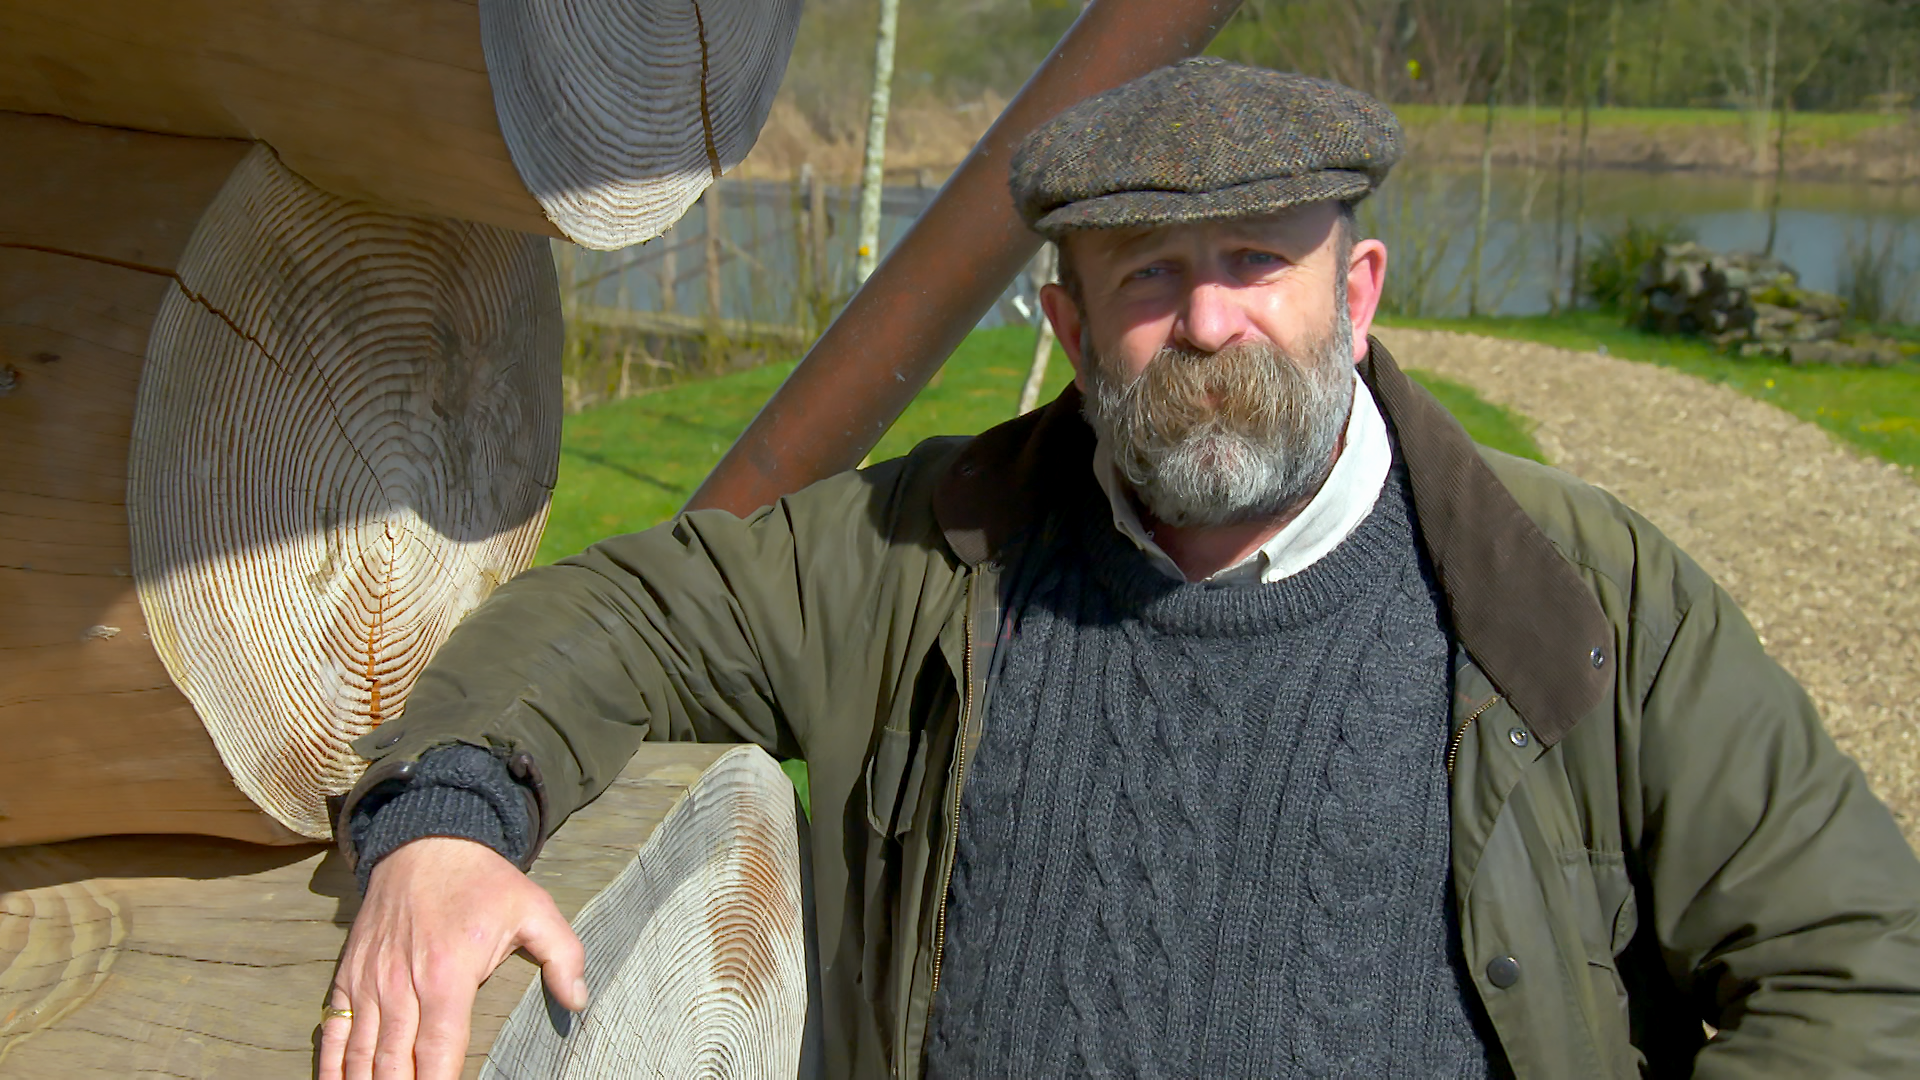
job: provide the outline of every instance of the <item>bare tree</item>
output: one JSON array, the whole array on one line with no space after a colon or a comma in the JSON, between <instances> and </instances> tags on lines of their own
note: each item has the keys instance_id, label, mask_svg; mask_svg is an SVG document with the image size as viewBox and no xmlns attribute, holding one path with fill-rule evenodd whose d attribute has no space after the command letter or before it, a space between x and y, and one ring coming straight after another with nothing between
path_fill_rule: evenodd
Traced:
<instances>
[{"instance_id":1,"label":"bare tree","mask_svg":"<svg viewBox=\"0 0 1920 1080\"><path fill-rule=\"evenodd\" d=\"M1037 302L1038 291L1057 277L1057 249L1053 243L1043 244L1028 267L1029 278L1036 295L1036 308L1034 315L1036 326L1035 344L1028 374L1019 397L1016 415L1024 415L1036 407L1045 381L1048 364L1055 342L1055 336L1051 322Z\"/></svg>"},{"instance_id":2,"label":"bare tree","mask_svg":"<svg viewBox=\"0 0 1920 1080\"><path fill-rule=\"evenodd\" d=\"M1791 96L1783 93L1780 97L1776 126L1775 169L1769 203L1768 227L1763 252L1767 256L1773 255L1778 231L1779 214L1785 178L1786 164L1786 145L1788 118L1791 106Z\"/></svg>"},{"instance_id":3,"label":"bare tree","mask_svg":"<svg viewBox=\"0 0 1920 1080\"><path fill-rule=\"evenodd\" d=\"M1594 95L1592 81L1593 64L1590 58L1582 58L1579 90L1581 101L1581 116L1576 175L1572 257L1568 272L1568 298L1570 307L1578 307L1580 298L1580 280L1583 264L1583 248L1586 223L1585 204L1587 172L1590 156L1591 109Z\"/></svg>"},{"instance_id":4,"label":"bare tree","mask_svg":"<svg viewBox=\"0 0 1920 1080\"><path fill-rule=\"evenodd\" d=\"M898 16L898 0L880 0L879 24L876 32L872 88L869 103L867 135L864 153L856 255L856 280L864 283L878 262L878 237L883 189L886 133L890 104L892 75Z\"/></svg>"},{"instance_id":5,"label":"bare tree","mask_svg":"<svg viewBox=\"0 0 1920 1080\"><path fill-rule=\"evenodd\" d=\"M1564 264L1564 234L1569 124L1574 86L1574 50L1578 11L1578 0L1565 0L1565 34L1562 58L1563 64L1562 95L1558 129L1554 215L1554 266L1550 291L1550 313L1558 316L1563 306L1560 290L1560 278Z\"/></svg>"},{"instance_id":6,"label":"bare tree","mask_svg":"<svg viewBox=\"0 0 1920 1080\"><path fill-rule=\"evenodd\" d=\"M1649 74L1645 104L1658 106L1662 101L1660 76L1672 0L1660 0L1654 19L1654 34L1649 61Z\"/></svg>"},{"instance_id":7,"label":"bare tree","mask_svg":"<svg viewBox=\"0 0 1920 1080\"><path fill-rule=\"evenodd\" d=\"M1470 254L1468 312L1471 317L1480 315L1480 292L1484 253L1490 212L1493 144L1497 110L1505 94L1508 83L1514 45L1513 0L1503 0L1502 23L1502 50L1500 64L1496 77L1488 92L1481 158L1479 196L1473 245Z\"/></svg>"}]
</instances>

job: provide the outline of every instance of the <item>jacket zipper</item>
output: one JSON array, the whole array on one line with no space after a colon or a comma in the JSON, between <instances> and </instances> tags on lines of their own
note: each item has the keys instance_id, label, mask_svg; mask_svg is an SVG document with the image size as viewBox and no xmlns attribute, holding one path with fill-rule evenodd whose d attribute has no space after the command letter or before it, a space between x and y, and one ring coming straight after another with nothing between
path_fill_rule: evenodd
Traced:
<instances>
[{"instance_id":1,"label":"jacket zipper","mask_svg":"<svg viewBox=\"0 0 1920 1080\"><path fill-rule=\"evenodd\" d=\"M1455 732L1450 741L1446 757L1446 770L1449 781L1453 777L1460 749L1466 735L1473 723L1499 700L1499 695L1495 694L1475 709Z\"/></svg>"},{"instance_id":2,"label":"jacket zipper","mask_svg":"<svg viewBox=\"0 0 1920 1080\"><path fill-rule=\"evenodd\" d=\"M928 1000L929 1024L942 970L948 901L952 873L957 855L957 841L961 795L968 763L968 734L973 720L975 673L975 590L977 586L977 573L969 578L967 602L968 612L966 642L963 657L963 707L957 734L955 774L952 789L949 820L952 824L946 845L939 903L936 914L935 944Z\"/></svg>"}]
</instances>

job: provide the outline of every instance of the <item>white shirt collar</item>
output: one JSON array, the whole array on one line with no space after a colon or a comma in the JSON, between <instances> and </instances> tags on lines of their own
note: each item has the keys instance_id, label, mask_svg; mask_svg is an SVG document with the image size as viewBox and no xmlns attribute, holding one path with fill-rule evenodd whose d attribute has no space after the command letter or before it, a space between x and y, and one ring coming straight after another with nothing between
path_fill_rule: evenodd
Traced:
<instances>
[{"instance_id":1,"label":"white shirt collar","mask_svg":"<svg viewBox=\"0 0 1920 1080\"><path fill-rule=\"evenodd\" d=\"M1299 573L1332 551L1360 525L1375 505L1391 468L1392 448L1385 422L1369 391L1356 372L1354 401L1346 429L1344 447L1323 485L1302 512L1247 558L1204 579L1208 584L1223 585L1271 583ZM1177 580L1186 580L1177 565L1155 542L1142 523L1112 457L1111 446L1102 437L1095 446L1094 469L1098 482L1106 493L1117 529L1142 551L1157 570Z\"/></svg>"}]
</instances>

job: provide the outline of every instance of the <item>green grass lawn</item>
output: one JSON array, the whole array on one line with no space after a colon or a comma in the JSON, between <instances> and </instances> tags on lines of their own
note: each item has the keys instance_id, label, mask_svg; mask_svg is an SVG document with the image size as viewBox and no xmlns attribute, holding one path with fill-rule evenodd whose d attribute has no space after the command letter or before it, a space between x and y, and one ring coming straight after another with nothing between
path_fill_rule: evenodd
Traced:
<instances>
[{"instance_id":1,"label":"green grass lawn","mask_svg":"<svg viewBox=\"0 0 1920 1080\"><path fill-rule=\"evenodd\" d=\"M552 562L607 536L648 527L673 515L788 373L792 364L779 364L674 387L579 413L565 421L557 487L537 562ZM1013 416L1034 340L1030 328L1010 327L973 333L873 451L874 461L902 454L920 440L934 435L975 433ZM1480 399L1464 386L1414 372L1481 442L1509 452L1540 459L1523 420ZM1070 379L1070 367L1056 346L1042 400L1051 399Z\"/></svg>"},{"instance_id":2,"label":"green grass lawn","mask_svg":"<svg viewBox=\"0 0 1920 1080\"><path fill-rule=\"evenodd\" d=\"M558 483L537 562L551 562L608 535L646 528L675 514L794 366L784 362L709 380L692 382L579 413L565 421ZM973 434L1013 416L1031 357L1034 333L1027 328L1012 327L974 333L965 339L939 374L874 449L873 461L904 454L920 440L939 434ZM1056 346L1042 400L1051 398L1070 380L1070 367Z\"/></svg>"},{"instance_id":3,"label":"green grass lawn","mask_svg":"<svg viewBox=\"0 0 1920 1080\"><path fill-rule=\"evenodd\" d=\"M1382 320L1390 325L1424 329L1452 330L1533 341L1566 348L1591 351L1604 346L1612 356L1660 364L1715 383L1722 383L1822 427L1838 439L1920 474L1920 359L1889 368L1794 367L1778 361L1747 360L1721 353L1702 341L1652 335L1624 326L1616 314L1576 311L1559 317L1544 316Z\"/></svg>"},{"instance_id":4,"label":"green grass lawn","mask_svg":"<svg viewBox=\"0 0 1920 1080\"><path fill-rule=\"evenodd\" d=\"M1416 369L1407 373L1433 394L1463 425L1477 442L1494 449L1544 463L1546 459L1531 436L1532 422L1505 408L1486 401L1465 385Z\"/></svg>"}]
</instances>

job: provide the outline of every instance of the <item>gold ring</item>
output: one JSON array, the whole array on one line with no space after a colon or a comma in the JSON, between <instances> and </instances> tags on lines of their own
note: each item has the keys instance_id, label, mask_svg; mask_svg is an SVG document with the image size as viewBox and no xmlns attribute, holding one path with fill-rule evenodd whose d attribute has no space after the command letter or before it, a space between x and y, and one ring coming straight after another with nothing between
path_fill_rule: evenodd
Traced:
<instances>
[{"instance_id":1,"label":"gold ring","mask_svg":"<svg viewBox=\"0 0 1920 1080\"><path fill-rule=\"evenodd\" d=\"M327 1005L321 1007L322 1024L337 1018L351 1020L354 1014L352 1008L338 1008Z\"/></svg>"}]
</instances>

